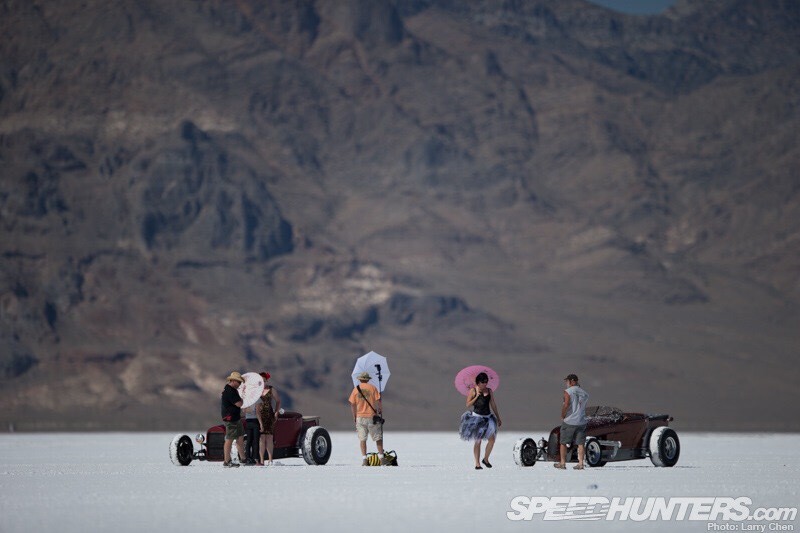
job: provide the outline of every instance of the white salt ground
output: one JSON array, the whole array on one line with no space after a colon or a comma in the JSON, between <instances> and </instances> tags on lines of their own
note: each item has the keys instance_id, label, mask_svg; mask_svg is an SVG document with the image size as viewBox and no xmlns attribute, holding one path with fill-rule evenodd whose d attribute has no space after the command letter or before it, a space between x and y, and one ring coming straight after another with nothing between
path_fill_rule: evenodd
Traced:
<instances>
[{"instance_id":1,"label":"white salt ground","mask_svg":"<svg viewBox=\"0 0 800 533\"><path fill-rule=\"evenodd\" d=\"M220 463L194 462L188 467L175 467L168 459L168 446L173 434L141 433L72 434L0 434L0 532L169 531L259 531L330 532L363 530L373 532L448 531L714 531L707 521L647 521L543 522L539 514L530 521L510 521L506 515L515 496L687 497L750 497L755 507L798 507L800 434L681 434L681 459L675 468L655 468L648 459L616 463L598 469L556 471L548 461L529 468L517 468L512 459L513 443L521 436L541 437L548 432L501 433L492 456L493 469L473 470L470 444L461 442L455 433L399 433L386 429L386 448L398 451L400 467L362 468L355 433L333 432L333 454L327 466L307 466L302 459L281 459L278 466L223 469ZM769 521L733 523L740 532L746 527L764 524L769 532ZM798 518L778 523L800 531Z\"/></svg>"}]
</instances>

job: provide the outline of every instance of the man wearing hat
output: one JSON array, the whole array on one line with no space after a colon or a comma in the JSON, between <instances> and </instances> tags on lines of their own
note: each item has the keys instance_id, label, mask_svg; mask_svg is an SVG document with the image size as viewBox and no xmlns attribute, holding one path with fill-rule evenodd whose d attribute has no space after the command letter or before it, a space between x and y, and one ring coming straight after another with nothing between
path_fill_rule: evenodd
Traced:
<instances>
[{"instance_id":1,"label":"man wearing hat","mask_svg":"<svg viewBox=\"0 0 800 533\"><path fill-rule=\"evenodd\" d=\"M367 440L368 434L376 443L382 466L389 464L389 460L384 456L382 423L374 423L373 416L382 414L381 394L376 387L369 383L371 376L368 372L363 372L357 376L360 384L354 388L349 398L353 418L360 443L360 448L362 456L362 466L368 466L367 455Z\"/></svg>"},{"instance_id":2,"label":"man wearing hat","mask_svg":"<svg viewBox=\"0 0 800 533\"><path fill-rule=\"evenodd\" d=\"M231 459L232 444L234 439L237 441L237 450L241 453L244 449L244 428L241 419L241 408L243 402L237 390L244 381L240 373L233 371L226 379L227 383L222 393L221 400L221 410L222 418L226 431L224 443L224 467L238 467L239 463L233 463ZM240 455L240 462L244 461Z\"/></svg>"},{"instance_id":3,"label":"man wearing hat","mask_svg":"<svg viewBox=\"0 0 800 533\"><path fill-rule=\"evenodd\" d=\"M570 374L563 379L567 387L564 391L564 400L562 405L561 414L563 422L560 429L560 462L553 464L557 469L566 469L566 460L567 446L574 442L578 447L578 463L573 469L580 470L584 469L584 463L586 434L585 433L587 421L585 412L589 396L587 392L580 387L578 381L578 375Z\"/></svg>"}]
</instances>

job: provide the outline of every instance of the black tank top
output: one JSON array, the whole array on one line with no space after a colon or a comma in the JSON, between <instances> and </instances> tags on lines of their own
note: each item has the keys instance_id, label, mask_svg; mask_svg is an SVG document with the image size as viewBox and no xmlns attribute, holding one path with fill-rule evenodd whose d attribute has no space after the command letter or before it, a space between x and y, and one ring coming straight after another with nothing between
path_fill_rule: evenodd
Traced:
<instances>
[{"instance_id":1,"label":"black tank top","mask_svg":"<svg viewBox=\"0 0 800 533\"><path fill-rule=\"evenodd\" d=\"M480 394L473 404L473 409L476 414L483 415L485 416L490 414L490 407L491 391L487 396Z\"/></svg>"}]
</instances>

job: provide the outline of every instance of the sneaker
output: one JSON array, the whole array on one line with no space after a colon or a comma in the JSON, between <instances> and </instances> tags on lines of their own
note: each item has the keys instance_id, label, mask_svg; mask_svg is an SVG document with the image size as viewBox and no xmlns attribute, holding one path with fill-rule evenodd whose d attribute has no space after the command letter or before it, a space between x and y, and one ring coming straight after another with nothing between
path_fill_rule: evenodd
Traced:
<instances>
[{"instance_id":1,"label":"sneaker","mask_svg":"<svg viewBox=\"0 0 800 533\"><path fill-rule=\"evenodd\" d=\"M559 463L554 463L554 468L564 470L566 469L566 466Z\"/></svg>"},{"instance_id":2,"label":"sneaker","mask_svg":"<svg viewBox=\"0 0 800 533\"><path fill-rule=\"evenodd\" d=\"M363 459L362 462L361 466L369 466L369 463L367 459Z\"/></svg>"},{"instance_id":3,"label":"sneaker","mask_svg":"<svg viewBox=\"0 0 800 533\"><path fill-rule=\"evenodd\" d=\"M488 461L487 459L483 459L482 462L482 464L486 466L488 468L492 468L492 466Z\"/></svg>"},{"instance_id":4,"label":"sneaker","mask_svg":"<svg viewBox=\"0 0 800 533\"><path fill-rule=\"evenodd\" d=\"M232 462L223 462L223 467L228 468L235 467L239 467L240 465L231 461Z\"/></svg>"},{"instance_id":5,"label":"sneaker","mask_svg":"<svg viewBox=\"0 0 800 533\"><path fill-rule=\"evenodd\" d=\"M381 460L381 466L390 466L392 462L392 460L389 456L385 455L384 456Z\"/></svg>"}]
</instances>

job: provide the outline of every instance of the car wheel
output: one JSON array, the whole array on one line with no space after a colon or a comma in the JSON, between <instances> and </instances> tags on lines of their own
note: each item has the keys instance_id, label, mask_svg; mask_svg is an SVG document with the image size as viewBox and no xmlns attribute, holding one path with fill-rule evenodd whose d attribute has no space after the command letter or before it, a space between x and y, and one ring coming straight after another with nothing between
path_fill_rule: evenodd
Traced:
<instances>
[{"instance_id":1,"label":"car wheel","mask_svg":"<svg viewBox=\"0 0 800 533\"><path fill-rule=\"evenodd\" d=\"M323 465L327 463L330 457L332 450L332 443L328 431L321 427L317 426L308 429L304 437L302 447L303 457L308 465Z\"/></svg>"},{"instance_id":2,"label":"car wheel","mask_svg":"<svg viewBox=\"0 0 800 533\"><path fill-rule=\"evenodd\" d=\"M169 449L170 458L173 464L177 466L186 466L190 464L193 458L194 453L194 449L192 441L188 435L176 435L171 441Z\"/></svg>"},{"instance_id":3,"label":"car wheel","mask_svg":"<svg viewBox=\"0 0 800 533\"><path fill-rule=\"evenodd\" d=\"M602 448L597 439L591 438L593 439L587 439L585 446L585 463L591 467L601 467L605 465L607 461L602 460Z\"/></svg>"},{"instance_id":4,"label":"car wheel","mask_svg":"<svg viewBox=\"0 0 800 533\"><path fill-rule=\"evenodd\" d=\"M649 442L650 457L653 464L660 467L673 467L678 461L680 453L680 444L677 433L673 429L663 426L655 429L651 434Z\"/></svg>"},{"instance_id":5,"label":"car wheel","mask_svg":"<svg viewBox=\"0 0 800 533\"><path fill-rule=\"evenodd\" d=\"M519 466L528 467L535 465L538 454L538 448L533 438L521 438L516 443L513 450L513 455L515 463Z\"/></svg>"}]
</instances>

